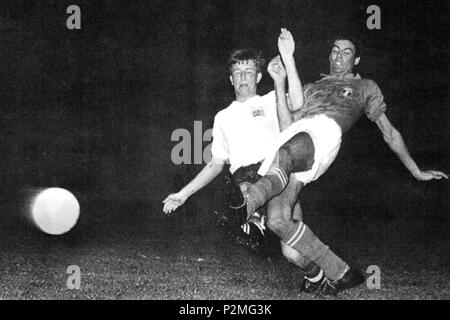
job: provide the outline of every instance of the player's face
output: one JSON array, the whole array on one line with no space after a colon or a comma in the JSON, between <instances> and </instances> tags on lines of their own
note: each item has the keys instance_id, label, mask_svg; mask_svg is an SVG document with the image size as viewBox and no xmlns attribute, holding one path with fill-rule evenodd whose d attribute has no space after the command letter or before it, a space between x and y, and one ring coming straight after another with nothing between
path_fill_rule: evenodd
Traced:
<instances>
[{"instance_id":1,"label":"player's face","mask_svg":"<svg viewBox=\"0 0 450 320\"><path fill-rule=\"evenodd\" d=\"M348 40L336 40L333 46L329 57L330 67L330 74L334 75L339 74L346 74L352 72L353 66L358 64L360 58L355 56L355 48L352 42Z\"/></svg>"},{"instance_id":2,"label":"player's face","mask_svg":"<svg viewBox=\"0 0 450 320\"><path fill-rule=\"evenodd\" d=\"M231 66L231 73L230 80L235 90L236 98L239 101L244 101L251 97L255 96L257 91L257 85L261 79L262 75L257 70L256 64L252 59L247 61L240 61Z\"/></svg>"}]
</instances>

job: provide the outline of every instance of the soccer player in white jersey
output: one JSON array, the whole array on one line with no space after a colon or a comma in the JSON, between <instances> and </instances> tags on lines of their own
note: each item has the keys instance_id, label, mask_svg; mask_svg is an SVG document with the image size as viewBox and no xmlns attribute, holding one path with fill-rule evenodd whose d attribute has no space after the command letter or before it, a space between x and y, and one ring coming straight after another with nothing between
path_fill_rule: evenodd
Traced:
<instances>
[{"instance_id":1,"label":"soccer player in white jersey","mask_svg":"<svg viewBox=\"0 0 450 320\"><path fill-rule=\"evenodd\" d=\"M278 99L280 94L285 95L286 77L291 81L297 81L299 75L287 74L279 56L275 58L269 63L268 71L274 81L274 90L263 96L257 95L257 86L262 77L261 68L264 62L261 54L253 50L244 49L234 51L229 58L230 81L235 91L235 100L226 108L220 111L215 117L213 129L212 159L200 172L196 177L178 192L170 195L164 200L164 213L170 213L185 203L189 197L208 184L222 172L226 162L230 162L230 170L233 174L237 169L261 162L268 151L267 148L273 144L280 132L291 123L289 110L283 102L287 99ZM301 210L296 198L290 195L299 193L292 190L300 187L295 179L290 179L290 183L282 194L267 203L267 215L272 224L277 222L270 218L278 215L277 211L291 212L293 219L301 221ZM309 287L315 289L314 284L324 281L324 272L307 257L300 255L297 251L282 243L282 251L284 256L303 271ZM293 55L282 54L288 51L283 48L286 44L286 40L282 32L278 40L278 46L285 64L294 63ZM327 260L331 255L331 262L342 261L323 243L321 249L316 251L317 255L326 253ZM291 71L296 68L286 68ZM313 290L305 288L308 292Z\"/></svg>"}]
</instances>

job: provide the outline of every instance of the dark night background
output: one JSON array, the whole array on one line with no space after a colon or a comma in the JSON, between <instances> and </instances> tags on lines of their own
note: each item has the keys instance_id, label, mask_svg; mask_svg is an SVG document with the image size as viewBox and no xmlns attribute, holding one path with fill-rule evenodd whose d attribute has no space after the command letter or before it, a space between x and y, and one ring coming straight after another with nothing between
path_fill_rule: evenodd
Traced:
<instances>
[{"instance_id":1,"label":"dark night background","mask_svg":"<svg viewBox=\"0 0 450 320\"><path fill-rule=\"evenodd\" d=\"M230 104L234 97L225 66L228 52L234 47L250 46L262 49L267 60L277 54L276 41L280 27L288 27L296 41L296 60L303 83L318 80L320 72L328 72L328 39L337 33L350 32L357 35L363 44L363 54L358 73L377 82L384 94L389 118L402 134L413 157L422 169L436 169L449 173L449 94L448 1L265 1L155 1L32 1L1 1L0 20L0 155L0 200L4 203L15 203L26 188L59 186L76 193L82 205L80 228L89 228L90 221L116 223L115 229L161 223L166 228L162 212L162 199L193 178L202 165L173 165L170 154L177 142L171 141L171 133L178 128L186 128L192 133L195 119L203 121L203 130L211 128L215 114ZM307 188L301 196L306 217L320 234L327 235L327 228L338 225L342 238L351 238L355 229L367 234L370 241L389 241L389 236L380 236L377 230L405 230L404 234L414 234L425 241L448 241L449 214L448 181L416 182L388 148L374 124L363 117L346 136L338 160L321 179ZM220 181L216 181L192 198L180 212L187 229L197 232L211 229L209 215L220 199ZM66 9L71 3L81 7L82 30L66 29ZM368 30L366 9L371 3L381 7L381 30ZM259 94L272 90L270 78L265 71ZM0 224L7 224L12 211L2 210ZM417 235L416 228L427 231Z\"/></svg>"}]
</instances>

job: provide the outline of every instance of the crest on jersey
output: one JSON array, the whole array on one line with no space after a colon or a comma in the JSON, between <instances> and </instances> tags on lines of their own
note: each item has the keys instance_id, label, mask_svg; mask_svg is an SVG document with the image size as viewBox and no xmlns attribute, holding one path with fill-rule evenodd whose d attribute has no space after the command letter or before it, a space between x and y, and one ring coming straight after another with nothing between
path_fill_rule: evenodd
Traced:
<instances>
[{"instance_id":1,"label":"crest on jersey","mask_svg":"<svg viewBox=\"0 0 450 320\"><path fill-rule=\"evenodd\" d=\"M349 98L353 96L353 88L349 87L345 87L341 89L341 95L346 98Z\"/></svg>"},{"instance_id":2,"label":"crest on jersey","mask_svg":"<svg viewBox=\"0 0 450 320\"><path fill-rule=\"evenodd\" d=\"M261 108L259 108L252 111L252 116L255 117L264 117L265 115L264 110Z\"/></svg>"}]
</instances>

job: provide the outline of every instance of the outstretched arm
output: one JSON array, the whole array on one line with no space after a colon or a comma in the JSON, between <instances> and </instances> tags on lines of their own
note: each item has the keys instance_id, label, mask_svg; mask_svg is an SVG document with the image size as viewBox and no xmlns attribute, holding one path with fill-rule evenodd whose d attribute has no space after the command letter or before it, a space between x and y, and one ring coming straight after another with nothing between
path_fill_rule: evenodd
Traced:
<instances>
[{"instance_id":1,"label":"outstretched arm","mask_svg":"<svg viewBox=\"0 0 450 320\"><path fill-rule=\"evenodd\" d=\"M213 158L198 174L195 178L177 193L171 194L163 201L164 205L163 210L165 214L170 213L175 210L180 206L183 205L188 198L199 190L203 188L222 172L224 165L224 161L213 157Z\"/></svg>"},{"instance_id":2,"label":"outstretched arm","mask_svg":"<svg viewBox=\"0 0 450 320\"><path fill-rule=\"evenodd\" d=\"M393 127L386 115L383 113L376 122L378 127L382 133L385 141L389 146L392 151L397 155L400 160L416 179L420 181L426 181L434 179L440 179L444 178L448 179L448 176L442 172L438 171L431 170L425 171L421 171L409 153L402 137L400 133L397 129Z\"/></svg>"},{"instance_id":3,"label":"outstretched arm","mask_svg":"<svg viewBox=\"0 0 450 320\"><path fill-rule=\"evenodd\" d=\"M280 131L285 130L292 122L292 116L290 110L289 112L286 96L285 82L286 78L286 71L281 61L280 56L276 56L269 62L267 70L270 75L274 81L274 89L276 97L277 114L279 123Z\"/></svg>"},{"instance_id":4,"label":"outstretched arm","mask_svg":"<svg viewBox=\"0 0 450 320\"><path fill-rule=\"evenodd\" d=\"M295 50L295 43L292 34L286 29L282 27L281 33L278 39L278 48L282 59L285 66L287 75L289 91L289 95L291 104L289 108L291 112L298 110L303 106L303 101L304 99L302 86L300 78L298 74L293 54Z\"/></svg>"}]
</instances>

